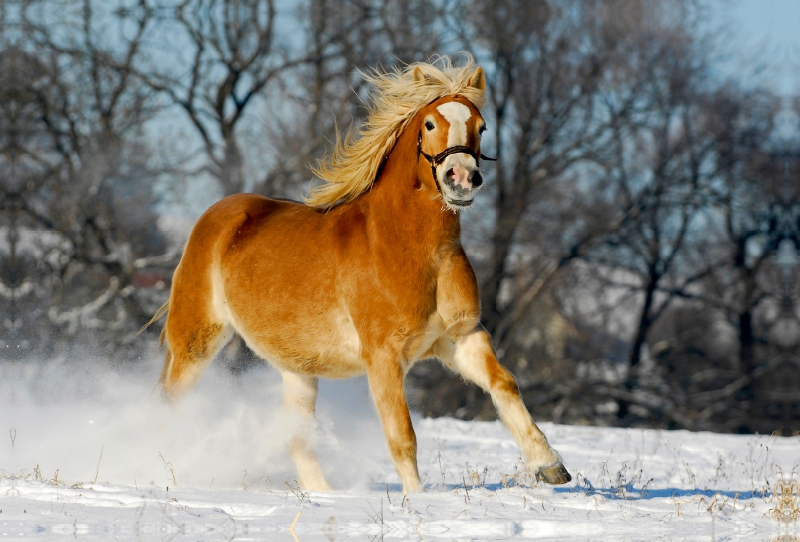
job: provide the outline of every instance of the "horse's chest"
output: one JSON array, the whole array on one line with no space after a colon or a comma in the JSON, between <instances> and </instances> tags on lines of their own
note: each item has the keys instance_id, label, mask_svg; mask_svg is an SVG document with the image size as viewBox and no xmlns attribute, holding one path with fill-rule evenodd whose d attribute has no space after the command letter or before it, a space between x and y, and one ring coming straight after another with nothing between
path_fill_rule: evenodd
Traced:
<instances>
[{"instance_id":1,"label":"horse's chest","mask_svg":"<svg viewBox=\"0 0 800 542\"><path fill-rule=\"evenodd\" d=\"M449 252L435 251L429 254L404 257L403 250L390 257L384 254L371 267L371 273L355 277L349 276L342 291L354 294L345 297L359 340L357 344L368 351L386 349L396 352L402 359L411 362L431 356L432 347L437 340L452 331L455 324L468 320L467 327L475 327L479 310L474 294L475 289L467 286L474 283L474 275L465 272L469 265L466 258L458 258Z\"/></svg>"}]
</instances>

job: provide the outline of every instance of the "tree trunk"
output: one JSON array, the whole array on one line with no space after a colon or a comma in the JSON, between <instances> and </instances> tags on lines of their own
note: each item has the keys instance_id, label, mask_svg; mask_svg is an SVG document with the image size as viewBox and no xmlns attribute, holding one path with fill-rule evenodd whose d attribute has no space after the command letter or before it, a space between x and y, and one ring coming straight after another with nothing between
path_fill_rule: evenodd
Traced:
<instances>
[{"instance_id":1,"label":"tree trunk","mask_svg":"<svg viewBox=\"0 0 800 542\"><path fill-rule=\"evenodd\" d=\"M734 255L734 267L738 269L741 274L744 289L742 309L737 316L739 332L739 369L742 376L751 376L756 368L756 364L754 346L755 342L752 313L752 302L756 288L755 279L755 270L748 267L746 257L748 236L742 234L736 241L737 250ZM756 411L755 406L756 393L755 388L755 382L751 381L744 386L738 395L737 400L745 403L748 420L740 430L751 432L753 424L752 415Z\"/></svg>"},{"instance_id":2,"label":"tree trunk","mask_svg":"<svg viewBox=\"0 0 800 542\"><path fill-rule=\"evenodd\" d=\"M740 369L742 376L752 376L756 366L754 351L754 338L752 314L749 308L738 315ZM754 426L752 417L757 410L755 407L756 400L755 385L755 381L750 381L741 389L738 399L746 405L747 418L746 427L741 429L750 432Z\"/></svg>"},{"instance_id":3,"label":"tree trunk","mask_svg":"<svg viewBox=\"0 0 800 542\"><path fill-rule=\"evenodd\" d=\"M645 293L645 298L640 315L636 333L632 345L629 356L629 361L628 376L624 383L626 390L630 391L635 388L637 379L635 373L641 360L641 351L652 323L651 311L654 300L655 292L660 278L651 265L651 271ZM631 405L628 401L619 400L619 409L617 415L619 420L626 418Z\"/></svg>"},{"instance_id":4,"label":"tree trunk","mask_svg":"<svg viewBox=\"0 0 800 542\"><path fill-rule=\"evenodd\" d=\"M641 350L646 340L647 333L653 322L652 321L651 311L654 300L655 292L660 278L656 273L651 274L645 292L645 298L640 315L636 333L629 356L629 381L633 376L633 372L637 367L641 360Z\"/></svg>"},{"instance_id":5,"label":"tree trunk","mask_svg":"<svg viewBox=\"0 0 800 542\"><path fill-rule=\"evenodd\" d=\"M495 232L492 238L490 270L490 275L481 293L481 321L489 333L494 336L501 316L501 310L499 296L503 278L505 274L505 265L511 246L515 226L506 218L502 217L507 214L502 211L498 205L498 217Z\"/></svg>"},{"instance_id":6,"label":"tree trunk","mask_svg":"<svg viewBox=\"0 0 800 542\"><path fill-rule=\"evenodd\" d=\"M231 128L230 136L225 138L225 147L220 182L223 189L224 196L228 196L234 194L244 191L243 158L239 147Z\"/></svg>"},{"instance_id":7,"label":"tree trunk","mask_svg":"<svg viewBox=\"0 0 800 542\"><path fill-rule=\"evenodd\" d=\"M743 376L752 374L755 368L754 345L754 337L752 317L750 310L746 310L738 315L739 333L740 368ZM744 400L752 400L755 396L753 388L754 384L750 381L742 390Z\"/></svg>"}]
</instances>

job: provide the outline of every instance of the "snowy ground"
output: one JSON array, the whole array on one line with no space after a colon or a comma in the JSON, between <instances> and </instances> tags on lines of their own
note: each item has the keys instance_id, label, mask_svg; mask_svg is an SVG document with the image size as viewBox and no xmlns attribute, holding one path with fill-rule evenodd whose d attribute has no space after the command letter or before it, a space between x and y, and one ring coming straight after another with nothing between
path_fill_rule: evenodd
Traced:
<instances>
[{"instance_id":1,"label":"snowy ground","mask_svg":"<svg viewBox=\"0 0 800 542\"><path fill-rule=\"evenodd\" d=\"M541 423L551 443L560 451L574 479L567 487L533 486L522 467L515 443L500 423L462 422L450 419L415 419L418 437L420 471L427 490L404 499L363 380L325 383L321 390L317 447L335 493L307 493L296 487L294 469L284 449L286 430L294 422L279 413L280 391L274 371L251 371L239 380L212 371L195 392L175 408L162 405L150 391L159 371L155 363L130 371L98 373L96 366L0 364L0 537L6 539L59 540L291 540L310 541L402 539L491 540L743 540L793 542L800 540L800 523L777 522L771 515L800 505L800 497L778 501L771 492L781 475L788 481L800 464L800 437L788 438L563 426Z\"/></svg>"}]
</instances>

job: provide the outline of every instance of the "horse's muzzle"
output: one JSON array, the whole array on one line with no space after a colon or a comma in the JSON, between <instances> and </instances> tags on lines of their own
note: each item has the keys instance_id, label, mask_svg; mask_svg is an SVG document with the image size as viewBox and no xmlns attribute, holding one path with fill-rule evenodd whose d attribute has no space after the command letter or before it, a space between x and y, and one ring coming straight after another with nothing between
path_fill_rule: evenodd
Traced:
<instances>
[{"instance_id":1,"label":"horse's muzzle","mask_svg":"<svg viewBox=\"0 0 800 542\"><path fill-rule=\"evenodd\" d=\"M455 156L452 156L447 159L444 165L446 169L442 178L442 183L443 195L448 205L456 207L467 207L473 203L475 193L479 187L483 184L483 178L481 173L472 159L468 159L465 164Z\"/></svg>"}]
</instances>

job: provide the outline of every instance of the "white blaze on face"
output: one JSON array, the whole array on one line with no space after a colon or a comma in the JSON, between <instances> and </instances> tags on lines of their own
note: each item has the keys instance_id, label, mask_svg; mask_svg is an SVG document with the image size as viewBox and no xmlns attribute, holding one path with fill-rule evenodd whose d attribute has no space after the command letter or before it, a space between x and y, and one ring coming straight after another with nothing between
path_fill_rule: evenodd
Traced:
<instances>
[{"instance_id":1,"label":"white blaze on face","mask_svg":"<svg viewBox=\"0 0 800 542\"><path fill-rule=\"evenodd\" d=\"M447 148L459 145L466 145L467 141L467 129L466 124L472 114L469 108L464 104L457 102L448 102L438 106L437 111L449 122L449 127Z\"/></svg>"}]
</instances>

